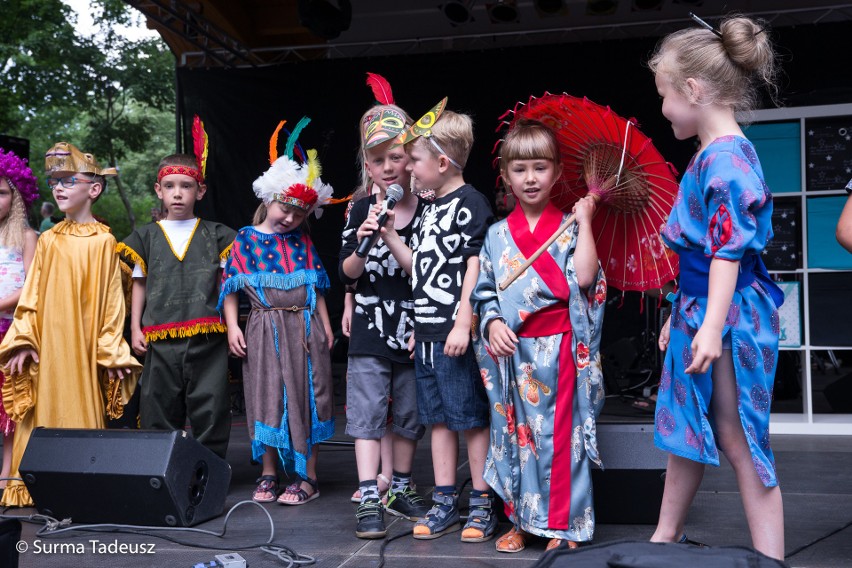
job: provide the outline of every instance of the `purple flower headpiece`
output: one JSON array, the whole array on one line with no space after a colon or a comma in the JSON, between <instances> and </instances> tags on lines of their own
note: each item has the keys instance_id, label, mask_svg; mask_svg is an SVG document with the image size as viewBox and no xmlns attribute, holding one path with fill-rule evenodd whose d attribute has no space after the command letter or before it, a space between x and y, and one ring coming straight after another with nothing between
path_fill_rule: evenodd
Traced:
<instances>
[{"instance_id":1,"label":"purple flower headpiece","mask_svg":"<svg viewBox=\"0 0 852 568\"><path fill-rule=\"evenodd\" d=\"M12 187L18 191L27 207L31 205L33 201L39 197L39 193L37 185L37 180L31 169L27 165L27 160L19 157L11 151L6 152L0 147L0 176L6 179Z\"/></svg>"}]
</instances>

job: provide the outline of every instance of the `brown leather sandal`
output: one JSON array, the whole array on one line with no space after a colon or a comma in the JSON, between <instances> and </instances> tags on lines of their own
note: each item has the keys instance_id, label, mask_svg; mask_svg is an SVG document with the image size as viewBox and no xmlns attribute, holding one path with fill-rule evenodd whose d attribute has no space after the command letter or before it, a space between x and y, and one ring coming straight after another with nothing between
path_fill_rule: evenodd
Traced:
<instances>
[{"instance_id":1,"label":"brown leather sandal","mask_svg":"<svg viewBox=\"0 0 852 568\"><path fill-rule=\"evenodd\" d=\"M514 527L510 531L498 538L495 544L497 552L510 553L517 553L523 551L527 541L531 535Z\"/></svg>"},{"instance_id":2,"label":"brown leather sandal","mask_svg":"<svg viewBox=\"0 0 852 568\"><path fill-rule=\"evenodd\" d=\"M567 543L567 547L570 549L575 549L579 547L578 543L574 541L552 538L548 543L546 547L546 551L549 551L558 547L564 542Z\"/></svg>"}]
</instances>

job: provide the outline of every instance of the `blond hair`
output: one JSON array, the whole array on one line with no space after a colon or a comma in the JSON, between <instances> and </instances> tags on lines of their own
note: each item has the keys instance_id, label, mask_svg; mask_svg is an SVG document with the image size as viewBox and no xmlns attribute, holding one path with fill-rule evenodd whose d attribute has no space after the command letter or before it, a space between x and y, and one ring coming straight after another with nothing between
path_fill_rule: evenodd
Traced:
<instances>
[{"instance_id":1,"label":"blond hair","mask_svg":"<svg viewBox=\"0 0 852 568\"><path fill-rule=\"evenodd\" d=\"M511 161L518 160L529 160L544 159L549 160L556 165L560 165L560 154L558 142L552 129L537 120L527 119L519 119L507 134L500 148L500 167L501 173L505 173Z\"/></svg>"},{"instance_id":2,"label":"blond hair","mask_svg":"<svg viewBox=\"0 0 852 568\"><path fill-rule=\"evenodd\" d=\"M411 117L401 108L393 103L386 105L375 105L366 111L361 117L358 124L360 145L358 154L356 159L356 163L360 176L360 182L353 194L351 201L353 203L358 200L369 195L372 182L369 177L365 163L366 159L366 152L365 141L362 130L364 122L369 116L378 114L384 109L388 108L397 111L404 117L405 123L405 128L409 128L413 123Z\"/></svg>"},{"instance_id":3,"label":"blond hair","mask_svg":"<svg viewBox=\"0 0 852 568\"><path fill-rule=\"evenodd\" d=\"M708 99L705 103L731 107L736 111L751 111L758 103L757 86L761 82L769 88L771 98L776 101L778 88L775 82L778 68L774 50L763 21L759 23L747 17L736 15L725 18L719 26L720 38L712 31L702 28L690 28L667 35L657 46L649 62L651 72L666 74L677 92L687 96L686 80L692 78L701 81L708 94Z\"/></svg>"},{"instance_id":4,"label":"blond hair","mask_svg":"<svg viewBox=\"0 0 852 568\"><path fill-rule=\"evenodd\" d=\"M10 188L12 199L9 212L4 220L0 221L0 245L22 251L24 244L24 237L25 233L30 227L27 218L27 212L25 204L21 195L16 188L6 177L1 178L5 180Z\"/></svg>"},{"instance_id":5,"label":"blond hair","mask_svg":"<svg viewBox=\"0 0 852 568\"><path fill-rule=\"evenodd\" d=\"M473 126L473 119L468 115L445 110L431 128L431 135L444 152L463 169L466 165L474 141ZM435 157L440 155L439 150L431 143L425 140L422 146L428 149Z\"/></svg>"}]
</instances>

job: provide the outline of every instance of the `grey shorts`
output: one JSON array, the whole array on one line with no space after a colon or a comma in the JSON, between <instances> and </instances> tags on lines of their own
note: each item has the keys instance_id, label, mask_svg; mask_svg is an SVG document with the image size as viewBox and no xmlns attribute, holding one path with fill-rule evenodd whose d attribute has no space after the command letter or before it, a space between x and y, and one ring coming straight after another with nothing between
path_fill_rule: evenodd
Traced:
<instances>
[{"instance_id":1,"label":"grey shorts","mask_svg":"<svg viewBox=\"0 0 852 568\"><path fill-rule=\"evenodd\" d=\"M407 439L419 440L425 432L425 427L420 423L418 415L415 373L413 364L396 363L380 357L360 356L350 356L348 360L346 410L347 423L345 431L347 435L360 439L379 439L383 437L389 424L391 431ZM392 421L388 421L388 409L390 405Z\"/></svg>"}]
</instances>

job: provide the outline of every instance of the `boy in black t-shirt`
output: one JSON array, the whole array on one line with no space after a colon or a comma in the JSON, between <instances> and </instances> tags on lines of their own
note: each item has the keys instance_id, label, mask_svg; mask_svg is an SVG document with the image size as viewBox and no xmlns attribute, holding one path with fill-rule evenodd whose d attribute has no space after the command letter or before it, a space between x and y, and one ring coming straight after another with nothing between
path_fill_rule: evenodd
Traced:
<instances>
[{"instance_id":1,"label":"boy in black t-shirt","mask_svg":"<svg viewBox=\"0 0 852 568\"><path fill-rule=\"evenodd\" d=\"M465 432L472 480L469 516L460 539L465 542L481 542L492 538L498 522L493 508L493 492L482 477L489 443L489 411L486 394L471 345L472 311L470 296L479 274L478 255L493 214L488 199L463 180L463 169L473 142L472 120L468 116L447 111L440 114L431 129L411 143L409 170L418 189L434 188L436 199L425 208L420 228L409 249L388 229L383 233L385 241L399 262L413 277L415 308L415 360L418 406L421 423L432 425L432 453L436 487L433 495L434 505L425 518L415 525L413 537L417 539L432 539L460 529L456 481L459 432Z\"/></svg>"}]
</instances>

